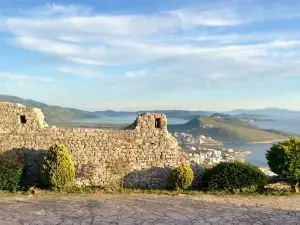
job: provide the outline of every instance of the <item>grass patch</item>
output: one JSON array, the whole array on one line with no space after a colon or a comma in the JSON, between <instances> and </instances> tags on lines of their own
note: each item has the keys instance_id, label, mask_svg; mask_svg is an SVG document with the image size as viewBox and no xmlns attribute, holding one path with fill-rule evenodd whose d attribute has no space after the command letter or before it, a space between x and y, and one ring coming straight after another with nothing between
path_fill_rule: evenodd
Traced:
<instances>
[{"instance_id":1,"label":"grass patch","mask_svg":"<svg viewBox=\"0 0 300 225\"><path fill-rule=\"evenodd\" d=\"M264 194L264 195L279 196L285 196L296 195L298 194L294 192L289 189L265 189Z\"/></svg>"},{"instance_id":2,"label":"grass patch","mask_svg":"<svg viewBox=\"0 0 300 225\"><path fill-rule=\"evenodd\" d=\"M254 196L258 195L271 196L286 196L297 195L296 193L289 190L284 190L280 189L276 190L272 189L265 189L265 190L257 192L237 192L219 191L210 191L204 192L205 194L214 195L220 195L218 196L227 195L231 195L248 196Z\"/></svg>"},{"instance_id":3,"label":"grass patch","mask_svg":"<svg viewBox=\"0 0 300 225\"><path fill-rule=\"evenodd\" d=\"M296 193L288 189L264 189L260 191L252 192L237 192L219 191L221 190L216 191L194 190L177 190L155 189L134 189L128 188L113 190L106 190L101 188L87 187L82 188L74 187L69 187L61 190L49 191L51 190L35 189L34 195L40 196L59 195L97 195L114 194L135 195L139 194L143 195L166 195L171 196L188 195L192 196L209 195L215 195L219 196L226 195L254 196L256 195L275 196L284 196L297 195ZM14 192L4 191L0 191L0 195L29 195L34 194L29 190L27 191L20 191Z\"/></svg>"},{"instance_id":4,"label":"grass patch","mask_svg":"<svg viewBox=\"0 0 300 225\"><path fill-rule=\"evenodd\" d=\"M38 190L38 194L41 195L67 195L94 194L145 194L166 195L174 196L179 195L200 195L204 193L203 191L195 190L176 190L154 189L133 189L129 188L110 190L106 190L98 188L88 188L90 187L84 188L71 187L61 190L54 191L44 190Z\"/></svg>"},{"instance_id":5,"label":"grass patch","mask_svg":"<svg viewBox=\"0 0 300 225\"><path fill-rule=\"evenodd\" d=\"M107 189L91 187L85 187L81 188L77 187L69 187L59 190L54 190L38 189L23 191L12 192L6 191L0 191L0 195L28 195L32 194L41 196L46 195L82 195L105 194L129 194L127 195L134 194L144 194L165 195L175 196L178 195L200 195L204 194L204 192L199 190L177 190L155 189L133 189L129 188L117 189L111 190L113 189Z\"/></svg>"}]
</instances>

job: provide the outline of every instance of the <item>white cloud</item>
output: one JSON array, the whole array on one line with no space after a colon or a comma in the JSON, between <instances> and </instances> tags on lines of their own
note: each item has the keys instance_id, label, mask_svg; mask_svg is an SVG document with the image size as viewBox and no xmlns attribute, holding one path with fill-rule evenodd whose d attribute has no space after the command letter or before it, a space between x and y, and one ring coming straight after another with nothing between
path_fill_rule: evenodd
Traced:
<instances>
[{"instance_id":1,"label":"white cloud","mask_svg":"<svg viewBox=\"0 0 300 225\"><path fill-rule=\"evenodd\" d=\"M59 72L66 74L78 76L82 77L91 78L96 78L101 76L100 73L87 68L70 67L64 66L58 69Z\"/></svg>"},{"instance_id":2,"label":"white cloud","mask_svg":"<svg viewBox=\"0 0 300 225\"><path fill-rule=\"evenodd\" d=\"M185 56L188 57L204 56L210 58L223 58L240 61L246 59L253 60L257 60L261 57L264 57L270 53L270 51L278 50L279 51L293 48L300 45L300 41L296 40L286 41L278 41L260 44L244 45L236 45L209 47L190 45L171 45L165 44L161 45L149 44L122 46L118 45L112 46L105 46L99 45L85 46L44 39L40 39L33 37L20 37L13 40L13 43L26 49L38 51L57 56L75 62L85 64L108 65L133 65L164 59L174 59Z\"/></svg>"},{"instance_id":3,"label":"white cloud","mask_svg":"<svg viewBox=\"0 0 300 225\"><path fill-rule=\"evenodd\" d=\"M18 81L18 84L21 84L22 81L39 82L44 82L49 83L54 82L53 78L47 77L35 76L31 76L20 74L2 73L0 71L0 78L11 80L15 80Z\"/></svg>"},{"instance_id":4,"label":"white cloud","mask_svg":"<svg viewBox=\"0 0 300 225\"><path fill-rule=\"evenodd\" d=\"M231 26L240 24L248 22L248 21L241 18L231 9L225 8L209 9L205 8L203 9L199 8L195 7L197 8L190 8L170 11L170 14L173 15L179 19L181 23L181 28L184 29L189 29L194 27L203 26L213 27L216 26Z\"/></svg>"},{"instance_id":5,"label":"white cloud","mask_svg":"<svg viewBox=\"0 0 300 225\"><path fill-rule=\"evenodd\" d=\"M25 83L21 81L20 81L16 83L18 84L17 85L21 86L25 86Z\"/></svg>"},{"instance_id":6,"label":"white cloud","mask_svg":"<svg viewBox=\"0 0 300 225\"><path fill-rule=\"evenodd\" d=\"M53 4L48 4L45 6L37 9L32 12L26 17L19 17L9 18L5 21L8 28L12 33L22 36L33 36L43 38L55 38L63 40L80 41L87 41L91 40L95 41L102 36L108 35L112 36L116 35L120 38L133 37L144 37L149 36L154 37L157 35L171 35L183 31L194 29L201 27L211 27L230 26L249 22L250 19L243 19L248 16L234 7L222 4L207 5L203 7L194 7L144 15L142 14L117 14L113 15L101 14L91 14L91 9L78 5L68 5L68 6ZM86 12L83 17L82 12ZM286 12L282 12L284 15Z\"/></svg>"},{"instance_id":7,"label":"white cloud","mask_svg":"<svg viewBox=\"0 0 300 225\"><path fill-rule=\"evenodd\" d=\"M129 71L125 73L125 77L130 78L137 78L147 74L149 72L146 70L139 70L137 71Z\"/></svg>"},{"instance_id":8,"label":"white cloud","mask_svg":"<svg viewBox=\"0 0 300 225\"><path fill-rule=\"evenodd\" d=\"M210 42L216 45L217 44L237 44L253 42L271 42L275 40L280 41L294 40L293 39L299 40L300 38L300 32L295 30L290 30L292 31L285 32L273 31L265 32L257 33L259 32L249 33L232 33L226 34L228 33L216 34L203 34L192 36L185 37L184 40L189 41L206 42Z\"/></svg>"},{"instance_id":9,"label":"white cloud","mask_svg":"<svg viewBox=\"0 0 300 225\"><path fill-rule=\"evenodd\" d=\"M54 3L47 3L47 4L41 7L36 8L32 10L27 11L23 11L23 14L30 16L40 16L44 17L55 16L70 16L83 15L87 15L91 13L92 11L91 7L87 7L80 5L76 5L72 4L68 5L62 5Z\"/></svg>"},{"instance_id":10,"label":"white cloud","mask_svg":"<svg viewBox=\"0 0 300 225\"><path fill-rule=\"evenodd\" d=\"M66 56L79 54L81 50L81 48L75 45L60 42L56 42L51 40L44 39L40 39L32 36L22 36L13 40L13 44L14 43L19 46L22 47L26 48L30 50L35 50L55 55L59 55Z\"/></svg>"},{"instance_id":11,"label":"white cloud","mask_svg":"<svg viewBox=\"0 0 300 225\"><path fill-rule=\"evenodd\" d=\"M229 1L205 5L154 13L146 15L140 14L107 14L93 13L91 9L82 6L49 4L24 17L6 18L5 23L8 31L15 36L10 42L19 47L51 55L78 64L84 64L84 68L78 67L74 68L66 67L59 68L60 72L72 75L90 77L95 77L99 75L88 68L89 65L116 66L135 66L142 69L131 69L118 80L112 79L116 84L136 82L138 87L154 83L150 87L165 88L196 88L200 85L208 86L219 85L227 86L236 81L241 82L245 79L258 79L266 76L281 77L295 75L299 75L299 67L297 62L300 58L299 50L300 42L300 32L296 30L289 33L271 33L267 31L260 33L233 33L227 32L226 28L251 22L299 16L299 14L295 8L298 3L283 6L273 3L262 4L261 8L252 6L248 0L242 5L235 1ZM161 82L157 83L158 78Z\"/></svg>"}]
</instances>

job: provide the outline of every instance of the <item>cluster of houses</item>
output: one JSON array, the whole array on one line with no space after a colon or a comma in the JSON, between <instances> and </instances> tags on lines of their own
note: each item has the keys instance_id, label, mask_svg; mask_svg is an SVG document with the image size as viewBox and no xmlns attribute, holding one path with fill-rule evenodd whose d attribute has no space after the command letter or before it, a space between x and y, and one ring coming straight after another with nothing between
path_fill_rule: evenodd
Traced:
<instances>
[{"instance_id":1,"label":"cluster of houses","mask_svg":"<svg viewBox=\"0 0 300 225\"><path fill-rule=\"evenodd\" d=\"M174 135L182 149L186 151L188 154L190 162L191 162L205 166L212 166L221 162L230 162L238 160L244 162L244 156L247 154L251 154L251 152L239 150L223 148L223 144L215 140L210 137L207 137L203 135L198 136L185 133L176 132ZM272 177L276 177L277 175L275 173L271 172L269 168L260 168L267 176Z\"/></svg>"},{"instance_id":2,"label":"cluster of houses","mask_svg":"<svg viewBox=\"0 0 300 225\"><path fill-rule=\"evenodd\" d=\"M205 137L207 136L201 135L197 136L185 133L183 133L175 132L174 135L176 138L179 144L180 145L185 147L185 149L189 147L191 150L195 150L197 149L193 146L204 145L221 145L223 144L215 140L210 137Z\"/></svg>"},{"instance_id":3,"label":"cluster of houses","mask_svg":"<svg viewBox=\"0 0 300 225\"><path fill-rule=\"evenodd\" d=\"M198 136L184 133L180 133L176 132L174 134L179 144L183 149L189 153L189 157L190 161L199 164L216 164L222 162L228 162L237 160L244 161L244 155L248 153L243 151L230 149L222 148L222 143L215 140L210 137L207 137L202 135Z\"/></svg>"},{"instance_id":4,"label":"cluster of houses","mask_svg":"<svg viewBox=\"0 0 300 225\"><path fill-rule=\"evenodd\" d=\"M198 148L198 150L193 153L189 153L189 157L190 161L199 164L206 164L210 165L216 164L222 162L229 162L237 160L242 161L244 161L244 153L241 151L235 151L232 149L226 149L224 148L219 150L210 148Z\"/></svg>"}]
</instances>

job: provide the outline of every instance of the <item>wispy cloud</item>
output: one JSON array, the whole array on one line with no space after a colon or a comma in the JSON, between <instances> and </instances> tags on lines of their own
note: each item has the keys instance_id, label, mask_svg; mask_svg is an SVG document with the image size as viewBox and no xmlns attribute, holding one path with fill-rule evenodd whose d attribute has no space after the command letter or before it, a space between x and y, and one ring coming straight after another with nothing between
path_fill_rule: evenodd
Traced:
<instances>
[{"instance_id":1,"label":"wispy cloud","mask_svg":"<svg viewBox=\"0 0 300 225\"><path fill-rule=\"evenodd\" d=\"M59 72L62 73L66 74L73 75L81 77L92 78L97 78L101 77L100 73L93 70L87 68L73 67L63 66L58 69Z\"/></svg>"},{"instance_id":2,"label":"wispy cloud","mask_svg":"<svg viewBox=\"0 0 300 225\"><path fill-rule=\"evenodd\" d=\"M23 11L22 10L22 14L30 16L49 17L53 17L58 16L63 17L67 16L88 15L92 12L92 8L76 4L64 5L62 5L54 3L47 3L47 4L41 7L35 8L31 10Z\"/></svg>"},{"instance_id":3,"label":"wispy cloud","mask_svg":"<svg viewBox=\"0 0 300 225\"><path fill-rule=\"evenodd\" d=\"M187 36L182 39L188 42L199 42L199 43L203 42L207 43L209 42L214 44L215 45L221 44L224 45L237 44L254 43L258 43L273 42L274 40L281 41L296 40L300 40L300 32L297 30L291 30L287 32L277 31L270 31L268 32L266 31L258 33L259 32L239 33L232 33L210 34L200 34L192 36Z\"/></svg>"},{"instance_id":4,"label":"wispy cloud","mask_svg":"<svg viewBox=\"0 0 300 225\"><path fill-rule=\"evenodd\" d=\"M46 38L56 38L61 39L68 38L72 40L79 40L83 41L96 40L104 35L117 35L120 37L143 37L159 35L171 35L180 32L203 27L214 27L231 26L246 23L251 20L262 19L263 15L258 17L251 12L245 15L245 12L233 6L233 4L218 4L172 10L153 14L118 14L112 15L91 13L91 9L78 5L67 5L47 4L46 6L36 9L35 13L31 13L27 16L10 18L6 19L6 25L11 32L18 35L27 36L31 35L37 37ZM282 11L280 15L285 15L287 12ZM81 14L85 11L84 16ZM252 19L244 19L248 17ZM278 12L277 14L273 16L278 16Z\"/></svg>"},{"instance_id":5,"label":"wispy cloud","mask_svg":"<svg viewBox=\"0 0 300 225\"><path fill-rule=\"evenodd\" d=\"M30 76L21 74L1 73L0 71L0 78L11 80L15 80L18 81L18 84L21 84L22 81L39 82L43 82L50 83L54 82L54 79L49 77L34 76Z\"/></svg>"},{"instance_id":6,"label":"wispy cloud","mask_svg":"<svg viewBox=\"0 0 300 225\"><path fill-rule=\"evenodd\" d=\"M160 79L163 88L196 88L200 85L227 85L233 82L241 82L245 79L259 79L266 76L281 77L299 75L299 67L297 62L300 58L300 31L296 30L287 33L262 32L238 32L238 28L233 32L228 28L237 27L247 24L281 18L299 17L300 13L296 9L300 4L295 1L291 4L283 4L279 0L266 3L251 4L251 1L246 1L242 4L238 1L221 1L213 4L204 4L197 6L147 14L106 14L96 13L92 9L78 5L68 5L48 4L35 10L31 15L7 18L4 22L7 29L13 36L11 43L18 47L55 56L63 61L67 60L79 65L78 67L62 67L57 70L61 73L92 78L100 75L87 67L91 65L97 65L115 67L130 66L139 68L122 71L125 76L120 77L115 83L134 82L139 83L138 87L154 82L156 87L160 88L155 79Z\"/></svg>"},{"instance_id":7,"label":"wispy cloud","mask_svg":"<svg viewBox=\"0 0 300 225\"><path fill-rule=\"evenodd\" d=\"M137 71L128 71L125 73L125 77L130 78L136 78L140 77L144 75L147 75L148 71L146 70L139 70Z\"/></svg>"},{"instance_id":8,"label":"wispy cloud","mask_svg":"<svg viewBox=\"0 0 300 225\"><path fill-rule=\"evenodd\" d=\"M231 26L246 23L250 20L240 17L234 9L225 7L223 8L217 5L215 5L214 9L207 7L197 7L175 10L173 10L168 13L179 19L182 29L189 29L200 26L214 27L217 26Z\"/></svg>"}]
</instances>

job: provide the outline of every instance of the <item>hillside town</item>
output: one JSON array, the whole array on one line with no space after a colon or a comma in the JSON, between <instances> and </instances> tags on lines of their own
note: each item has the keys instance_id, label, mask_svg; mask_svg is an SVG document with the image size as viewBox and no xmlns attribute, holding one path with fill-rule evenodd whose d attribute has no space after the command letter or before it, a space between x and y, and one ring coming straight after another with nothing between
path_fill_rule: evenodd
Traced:
<instances>
[{"instance_id":1,"label":"hillside town","mask_svg":"<svg viewBox=\"0 0 300 225\"><path fill-rule=\"evenodd\" d=\"M222 145L222 143L215 140L210 137L207 137L203 135L195 136L197 135L192 135L187 133L179 132L175 132L174 135L175 136L179 144L180 145L185 147L185 149L194 150L192 151L196 150L196 147L193 146L204 145Z\"/></svg>"},{"instance_id":2,"label":"hillside town","mask_svg":"<svg viewBox=\"0 0 300 225\"><path fill-rule=\"evenodd\" d=\"M211 165L216 164L220 162L229 162L237 160L244 162L244 155L252 153L245 151L223 148L223 144L215 140L210 137L207 137L203 135L198 136L185 133L174 132L174 135L182 149L188 152L189 157L190 161L199 164L206 164Z\"/></svg>"}]
</instances>

